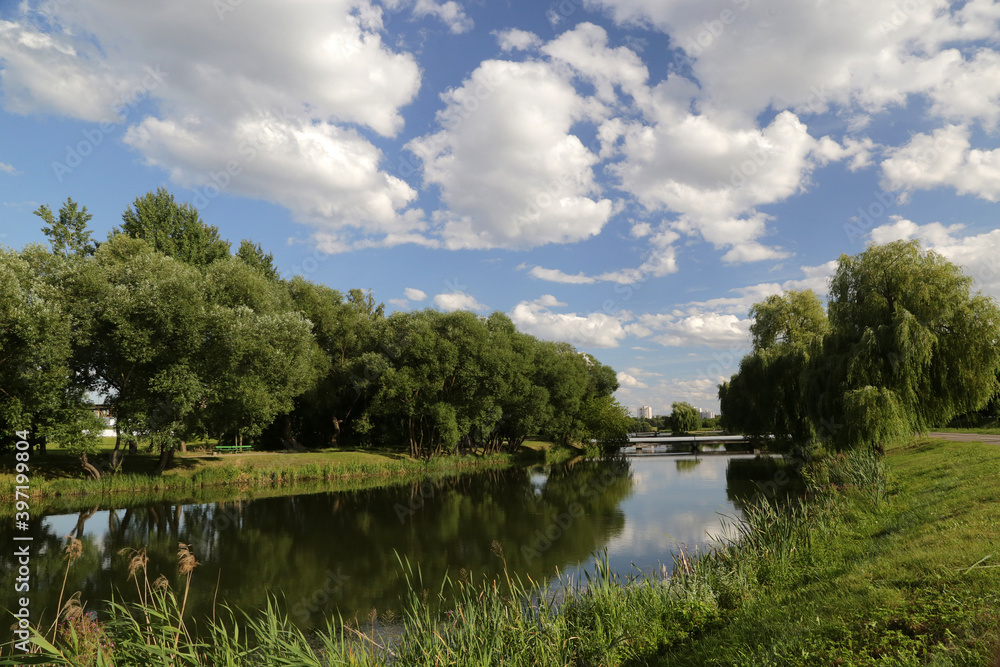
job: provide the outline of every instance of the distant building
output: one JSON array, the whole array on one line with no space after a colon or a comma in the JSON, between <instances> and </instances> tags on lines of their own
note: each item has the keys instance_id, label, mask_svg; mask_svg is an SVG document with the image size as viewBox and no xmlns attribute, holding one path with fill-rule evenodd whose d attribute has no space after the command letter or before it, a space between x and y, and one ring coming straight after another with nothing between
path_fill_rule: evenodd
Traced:
<instances>
[{"instance_id":1,"label":"distant building","mask_svg":"<svg viewBox=\"0 0 1000 667\"><path fill-rule=\"evenodd\" d=\"M116 420L110 407L105 404L95 404L90 407L95 414L103 419L105 423L105 427L101 434L104 437L115 437L116 433L115 428Z\"/></svg>"},{"instance_id":2,"label":"distant building","mask_svg":"<svg viewBox=\"0 0 1000 667\"><path fill-rule=\"evenodd\" d=\"M711 419L716 416L713 410L699 410L700 418L703 419Z\"/></svg>"},{"instance_id":3,"label":"distant building","mask_svg":"<svg viewBox=\"0 0 1000 667\"><path fill-rule=\"evenodd\" d=\"M638 413L638 418L643 419L652 419L652 410L650 406L640 406Z\"/></svg>"}]
</instances>

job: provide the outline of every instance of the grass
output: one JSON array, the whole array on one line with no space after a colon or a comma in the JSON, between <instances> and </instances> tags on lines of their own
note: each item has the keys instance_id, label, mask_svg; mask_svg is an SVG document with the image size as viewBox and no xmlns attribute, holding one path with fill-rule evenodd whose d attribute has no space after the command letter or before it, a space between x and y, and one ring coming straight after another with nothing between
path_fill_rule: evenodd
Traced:
<instances>
[{"instance_id":1,"label":"grass","mask_svg":"<svg viewBox=\"0 0 1000 667\"><path fill-rule=\"evenodd\" d=\"M883 461L859 455L829 457L806 469L811 490L805 502L782 511L766 504L748 510L744 519L729 526L731 539L702 554L678 554L672 575L623 582L601 560L584 588L549 597L546 589L504 573L497 580L483 581L469 575L427 586L418 567L400 563L411 585L400 636L388 645L372 632L331 619L327 629L309 637L294 628L274 604L257 614L226 611L196 634L183 618L183 605L170 591L158 592L144 608L115 607L97 638L88 635L87 647L115 645L104 652L118 665L174 664L199 665L440 665L730 665L734 666L889 665L996 665L1000 652L1000 447L919 438L889 450ZM39 659L62 664L100 664L91 652L84 663L79 650L63 636L54 644L45 643Z\"/></svg>"},{"instance_id":2,"label":"grass","mask_svg":"<svg viewBox=\"0 0 1000 667\"><path fill-rule=\"evenodd\" d=\"M193 452L175 454L174 467L157 476L154 471L158 455L142 452L127 459L122 472L96 480L82 479L77 461L58 449L51 449L47 454L32 457L31 491L34 511L41 511L46 503L63 506L77 504L92 506L94 498L104 502L125 502L193 499L207 489L216 490L228 489L241 492L281 488L287 493L288 487L319 482L339 482L363 480L379 484L392 477L436 475L474 467L502 467L512 464L512 456L504 454L481 456L445 456L427 460L413 460L397 452L326 450L311 452L269 452L211 455ZM15 485L13 462L6 461L0 472L0 501L13 500ZM0 518L10 514L15 506L12 502L1 502Z\"/></svg>"}]
</instances>

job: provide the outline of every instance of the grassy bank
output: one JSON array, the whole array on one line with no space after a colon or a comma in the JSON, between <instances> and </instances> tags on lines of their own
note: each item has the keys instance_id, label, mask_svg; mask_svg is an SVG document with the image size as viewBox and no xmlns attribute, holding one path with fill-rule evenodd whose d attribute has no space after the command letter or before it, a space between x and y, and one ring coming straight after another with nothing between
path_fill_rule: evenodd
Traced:
<instances>
[{"instance_id":1,"label":"grassy bank","mask_svg":"<svg viewBox=\"0 0 1000 667\"><path fill-rule=\"evenodd\" d=\"M702 555L681 554L670 577L625 583L601 566L585 589L557 603L515 577L477 583L474 576L441 583L421 581L419 568L404 567L413 591L404 612L402 637L389 646L333 621L327 631L307 638L275 610L254 614L245 632L235 635L231 621L221 620L205 633L209 641L188 640L173 593L152 601L147 614L122 609L104 622L88 645L115 642L109 653L116 664L267 665L377 664L544 665L993 665L1000 642L1000 462L999 447L926 439L890 449L883 462L863 457L833 457L807 471L813 488L805 504L782 512L763 505L731 528L738 539ZM428 611L427 596L442 596L453 611L440 617ZM78 651L63 639L60 650L49 650L50 661L61 651L73 662Z\"/></svg>"},{"instance_id":2,"label":"grassy bank","mask_svg":"<svg viewBox=\"0 0 1000 667\"><path fill-rule=\"evenodd\" d=\"M445 474L470 468L508 466L514 461L510 455L501 454L486 456L445 456L427 460L417 460L392 452L323 450L303 453L284 452L206 455L201 453L176 454L174 467L159 475L154 472L156 457L150 454L138 454L126 461L125 471L113 475L107 474L97 480L81 479L76 460L58 451L34 457L31 463L31 492L34 512L42 511L45 504L91 506L96 502L133 502L137 499L181 501L199 496L206 490L260 491L323 482L349 482L365 480L367 484L384 484L386 479ZM13 501L15 480L11 464L0 470L0 501ZM13 511L13 502L0 502L0 517L8 510Z\"/></svg>"}]
</instances>

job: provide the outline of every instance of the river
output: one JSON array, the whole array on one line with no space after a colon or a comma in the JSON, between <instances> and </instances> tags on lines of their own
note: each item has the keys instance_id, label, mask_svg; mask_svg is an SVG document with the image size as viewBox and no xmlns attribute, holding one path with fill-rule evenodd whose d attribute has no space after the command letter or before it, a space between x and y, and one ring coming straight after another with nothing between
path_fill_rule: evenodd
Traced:
<instances>
[{"instance_id":1,"label":"river","mask_svg":"<svg viewBox=\"0 0 1000 667\"><path fill-rule=\"evenodd\" d=\"M66 586L67 595L79 590L88 609L99 610L99 602L113 596L135 599L135 583L128 578L127 550L146 548L150 582L163 573L177 592L184 588L176 569L178 542L188 543L200 565L194 570L187 609L195 616L211 614L213 600L248 610L261 607L274 594L300 627L322 626L324 617L339 612L343 617L366 619L374 609L380 618L391 620L398 612L405 585L400 560L419 567L426 587L436 589L446 573L452 577L494 576L503 570L540 582L558 573L580 579L596 554L606 550L610 564L621 576L669 568L680 544L691 550L705 549L723 536L723 524L739 516L741 506L774 474L774 462L745 455L674 455L631 456L611 461L578 461L562 466L505 469L360 491L312 493L250 500L192 504L157 503L120 510L100 510L41 517L33 523L31 607L34 617L44 608L51 619L65 570L61 549L68 534L81 538L84 553L71 567ZM0 604L12 608L15 570L10 552L0 556L6 575ZM7 526L0 530L5 544L12 544Z\"/></svg>"}]
</instances>

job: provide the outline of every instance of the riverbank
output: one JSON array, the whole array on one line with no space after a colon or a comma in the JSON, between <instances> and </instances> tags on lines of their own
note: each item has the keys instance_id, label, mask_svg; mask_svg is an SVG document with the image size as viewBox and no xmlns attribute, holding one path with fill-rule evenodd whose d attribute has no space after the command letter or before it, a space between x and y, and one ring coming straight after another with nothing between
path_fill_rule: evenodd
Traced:
<instances>
[{"instance_id":1,"label":"riverbank","mask_svg":"<svg viewBox=\"0 0 1000 667\"><path fill-rule=\"evenodd\" d=\"M177 651L187 664L256 664L254 654L288 656L289 664L468 664L752 665L993 665L1000 645L1000 474L1000 449L989 445L920 439L890 449L882 461L861 456L833 457L807 470L812 489L804 505L780 512L766 504L732 527L737 540L702 554L680 554L671 577L630 583L600 566L585 588L555 604L529 592L513 575L489 583L457 577L444 583L420 580L419 568L404 567L413 593L404 613L405 633L390 647L382 647L334 623L316 636L300 634L274 609L250 616L256 619L236 641L230 627L217 626L208 645L181 641ZM110 619L102 631L140 664L165 646L144 647L144 636L174 636L169 624L150 632ZM425 602L440 591L454 612L439 618ZM166 619L176 618L177 608L166 600ZM778 470L773 479L780 488L787 471Z\"/></svg>"},{"instance_id":2,"label":"riverbank","mask_svg":"<svg viewBox=\"0 0 1000 667\"><path fill-rule=\"evenodd\" d=\"M222 499L220 492L232 495L288 493L311 486L326 485L327 490L351 490L383 485L390 480L404 482L412 478L452 474L467 470L506 467L526 458L505 454L478 456L442 456L427 460L414 460L398 452L325 450L309 452L255 452L211 455L199 452L176 453L174 467L161 474L154 473L157 455L140 453L127 460L124 472L94 480L80 478L77 461L57 450L32 458L30 484L33 513L43 513L50 507L66 511L85 507L136 504L156 501L193 502L210 497L214 500ZM14 512L15 476L9 466L0 472L0 518Z\"/></svg>"}]
</instances>

